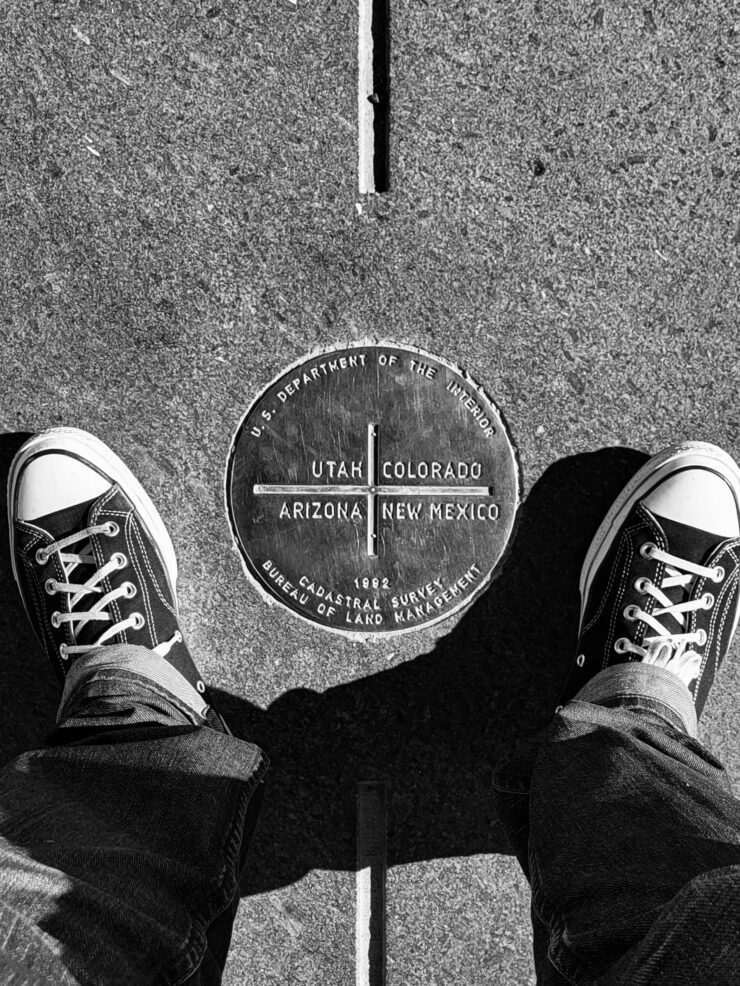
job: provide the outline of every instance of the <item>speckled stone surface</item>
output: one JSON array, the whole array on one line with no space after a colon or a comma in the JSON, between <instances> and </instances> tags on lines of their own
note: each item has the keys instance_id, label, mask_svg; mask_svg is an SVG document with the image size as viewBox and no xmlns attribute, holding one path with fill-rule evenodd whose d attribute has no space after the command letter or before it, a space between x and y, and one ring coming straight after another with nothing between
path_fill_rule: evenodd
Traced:
<instances>
[{"instance_id":1,"label":"speckled stone surface","mask_svg":"<svg viewBox=\"0 0 740 986\"><path fill-rule=\"evenodd\" d=\"M356 205L356 8L343 0L65 2L5 4L0 12L0 335L2 370L0 459L6 468L24 433L62 423L92 430L124 457L146 485L171 530L180 560L180 592L186 635L238 734L258 740L273 757L270 783L225 983L343 985L352 980L354 955L354 793L357 780L385 777L389 784L389 983L532 983L526 885L503 842L489 791L493 764L550 714L575 646L578 567L604 510L645 454L684 438L710 439L740 457L738 389L740 14L732 2L587 4L549 0L391 0L391 192ZM229 544L221 477L231 435L248 403L282 366L315 348L373 336L416 345L459 363L483 384L505 413L521 458L525 504L511 554L490 591L458 620L379 646L346 643L272 610L249 588ZM42 738L58 699L3 565L0 749L9 757ZM738 653L734 649L705 714L704 735L740 781Z\"/></svg>"}]
</instances>

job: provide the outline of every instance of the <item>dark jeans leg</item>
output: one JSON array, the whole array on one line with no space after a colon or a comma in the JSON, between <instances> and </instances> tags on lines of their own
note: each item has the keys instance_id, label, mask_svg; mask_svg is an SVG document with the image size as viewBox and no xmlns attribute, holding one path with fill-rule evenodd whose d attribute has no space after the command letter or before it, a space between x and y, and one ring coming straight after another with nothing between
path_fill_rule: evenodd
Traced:
<instances>
[{"instance_id":1,"label":"dark jeans leg","mask_svg":"<svg viewBox=\"0 0 740 986\"><path fill-rule=\"evenodd\" d=\"M258 808L266 759L257 747L203 725L202 698L170 676L170 664L152 652L124 645L102 649L82 657L74 688L66 688L56 730L48 738L46 748L23 754L0 773L0 909L17 919L17 954L26 959L32 942L38 942L84 986L176 984L211 986L220 982L239 897L239 881Z\"/></svg>"},{"instance_id":2,"label":"dark jeans leg","mask_svg":"<svg viewBox=\"0 0 740 986\"><path fill-rule=\"evenodd\" d=\"M534 764L529 805L529 869L534 913L546 933L550 963L571 983L691 986L703 982L737 982L740 959L740 804L733 796L723 766L695 739L654 713L573 701L556 716Z\"/></svg>"},{"instance_id":3,"label":"dark jeans leg","mask_svg":"<svg viewBox=\"0 0 740 986\"><path fill-rule=\"evenodd\" d=\"M635 986L650 984L740 983L736 969L740 963L740 803L734 797L724 768L697 739L696 721L688 688L667 670L632 663L600 673L517 757L502 764L493 782L499 818L531 887L535 966L539 986L562 986L566 983Z\"/></svg>"}]
</instances>

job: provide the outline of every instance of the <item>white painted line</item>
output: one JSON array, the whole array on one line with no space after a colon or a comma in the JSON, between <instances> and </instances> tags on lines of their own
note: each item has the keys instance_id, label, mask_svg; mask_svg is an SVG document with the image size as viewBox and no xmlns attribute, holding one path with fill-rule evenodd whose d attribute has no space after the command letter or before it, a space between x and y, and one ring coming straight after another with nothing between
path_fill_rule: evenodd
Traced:
<instances>
[{"instance_id":1,"label":"white painted line","mask_svg":"<svg viewBox=\"0 0 740 986\"><path fill-rule=\"evenodd\" d=\"M386 980L385 914L386 910L385 892L386 872L386 788L384 782L359 782L357 792L357 863L356 886L356 986L385 986Z\"/></svg>"},{"instance_id":2,"label":"white painted line","mask_svg":"<svg viewBox=\"0 0 740 986\"><path fill-rule=\"evenodd\" d=\"M360 194L375 194L374 153L375 144L374 133L374 104L368 99L373 93L373 45L372 28L373 0L359 0L358 59L358 185Z\"/></svg>"}]
</instances>

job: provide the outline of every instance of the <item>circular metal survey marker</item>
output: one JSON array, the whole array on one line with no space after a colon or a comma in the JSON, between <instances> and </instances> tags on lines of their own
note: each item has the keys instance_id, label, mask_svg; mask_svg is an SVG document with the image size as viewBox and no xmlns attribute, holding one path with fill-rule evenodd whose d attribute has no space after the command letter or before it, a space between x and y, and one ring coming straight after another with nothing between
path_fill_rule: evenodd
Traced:
<instances>
[{"instance_id":1,"label":"circular metal survey marker","mask_svg":"<svg viewBox=\"0 0 740 986\"><path fill-rule=\"evenodd\" d=\"M254 402L242 420L231 445L226 476L227 509L233 536L247 573L262 592L301 617L335 632L367 637L403 633L433 624L460 610L486 586L510 536L518 503L518 470L513 449L495 406L468 376L438 357L405 346L363 344L316 354L284 371Z\"/></svg>"}]
</instances>

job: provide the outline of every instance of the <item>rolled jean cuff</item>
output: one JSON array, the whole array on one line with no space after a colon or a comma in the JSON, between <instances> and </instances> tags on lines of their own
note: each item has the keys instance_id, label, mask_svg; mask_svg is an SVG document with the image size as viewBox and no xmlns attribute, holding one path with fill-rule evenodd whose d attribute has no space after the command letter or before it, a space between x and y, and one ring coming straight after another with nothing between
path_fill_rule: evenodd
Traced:
<instances>
[{"instance_id":1,"label":"rolled jean cuff","mask_svg":"<svg viewBox=\"0 0 740 986\"><path fill-rule=\"evenodd\" d=\"M574 700L600 705L613 706L649 712L659 715L694 738L698 738L698 724L694 702L690 690L678 676L662 667L636 662L629 662L613 665L598 673L574 696Z\"/></svg>"},{"instance_id":2,"label":"rolled jean cuff","mask_svg":"<svg viewBox=\"0 0 740 986\"><path fill-rule=\"evenodd\" d=\"M203 697L171 663L157 653L142 646L126 644L114 644L92 650L75 661L67 676L57 715L57 724L67 717L69 708L74 704L75 696L98 678L110 677L112 673L122 672L124 677L133 680L132 675L142 678L156 686L156 691L171 700L173 705L192 721L198 723L205 721L208 706Z\"/></svg>"}]
</instances>

